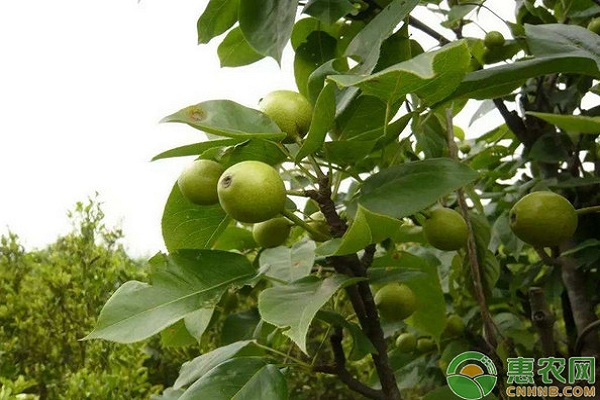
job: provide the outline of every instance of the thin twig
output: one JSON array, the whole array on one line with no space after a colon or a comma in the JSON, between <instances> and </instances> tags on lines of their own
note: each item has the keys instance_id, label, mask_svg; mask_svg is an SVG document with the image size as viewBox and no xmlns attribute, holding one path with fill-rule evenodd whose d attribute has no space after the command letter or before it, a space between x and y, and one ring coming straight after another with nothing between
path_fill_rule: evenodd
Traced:
<instances>
[{"instance_id":1,"label":"thin twig","mask_svg":"<svg viewBox=\"0 0 600 400\"><path fill-rule=\"evenodd\" d=\"M593 213L600 213L600 205L598 206L592 206L588 207L580 208L576 210L577 215L581 215Z\"/></svg>"},{"instance_id":2,"label":"thin twig","mask_svg":"<svg viewBox=\"0 0 600 400\"><path fill-rule=\"evenodd\" d=\"M343 333L342 328L336 325L334 332L330 337L330 341L334 357L334 365L329 365L317 366L313 369L318 372L326 373L336 375L352 390L365 396L371 399L380 400L387 400L384 394L381 390L376 390L365 385L353 377L346 367L346 359L342 345Z\"/></svg>"},{"instance_id":3,"label":"thin twig","mask_svg":"<svg viewBox=\"0 0 600 400\"><path fill-rule=\"evenodd\" d=\"M543 248L535 247L534 248L535 250L544 264L556 267L561 267L562 264L559 259L554 258L547 254Z\"/></svg>"},{"instance_id":4,"label":"thin twig","mask_svg":"<svg viewBox=\"0 0 600 400\"><path fill-rule=\"evenodd\" d=\"M476 244L473 228L469 214L469 210L464 190L461 188L457 190L457 199L461 213L467 225L468 230L467 253L474 286L476 299L480 308L480 313L484 327L484 334L483 338L488 346L489 355L493 358L499 369L503 365L502 361L496 353L498 342L496 335L496 328L487 304L482 282L480 265L478 259ZM452 159L458 160L458 150L454 140L453 117L452 108L446 109L447 138L449 149L449 154ZM501 389L502 397L504 395Z\"/></svg>"},{"instance_id":5,"label":"thin twig","mask_svg":"<svg viewBox=\"0 0 600 400\"><path fill-rule=\"evenodd\" d=\"M476 297L479 304L482 318L486 332L486 340L491 347L495 350L497 343L495 336L495 331L485 297L481 276L481 272L480 268L472 225L470 220L469 211L464 192L464 190L460 189L457 192L457 198L461 212L468 226L469 234L467 245L467 255L469 259L469 263L473 277ZM446 115L447 119L448 143L450 157L456 160L458 159L458 152L456 144L454 141L453 122L453 115L451 109L447 109Z\"/></svg>"},{"instance_id":6,"label":"thin twig","mask_svg":"<svg viewBox=\"0 0 600 400\"><path fill-rule=\"evenodd\" d=\"M409 16L409 25L415 28L420 30L438 41L441 45L445 45L451 43L451 41L445 37L440 33L431 28L419 20L412 16Z\"/></svg>"},{"instance_id":7,"label":"thin twig","mask_svg":"<svg viewBox=\"0 0 600 400\"><path fill-rule=\"evenodd\" d=\"M525 125L523 121L515 111L509 111L502 99L496 97L493 102L503 118L509 128L522 143L528 145L529 141L527 135L527 130Z\"/></svg>"}]
</instances>

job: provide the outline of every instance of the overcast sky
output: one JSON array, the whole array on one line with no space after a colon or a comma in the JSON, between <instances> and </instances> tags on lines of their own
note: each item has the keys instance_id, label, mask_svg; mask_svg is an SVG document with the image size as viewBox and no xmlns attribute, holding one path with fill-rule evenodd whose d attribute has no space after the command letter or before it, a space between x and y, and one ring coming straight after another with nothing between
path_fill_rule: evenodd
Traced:
<instances>
[{"instance_id":1,"label":"overcast sky","mask_svg":"<svg viewBox=\"0 0 600 400\"><path fill-rule=\"evenodd\" d=\"M1 0L0 5L0 216L0 235L12 229L28 248L43 246L70 229L65 213L77 203L99 191L109 225L120 224L124 229L126 246L134 255L149 255L163 248L160 230L160 219L165 201L181 169L190 159L172 159L149 163L152 156L167 149L202 140L203 134L185 125L157 123L161 118L183 107L210 99L227 98L252 107L268 92L283 88L294 89L291 53L286 53L281 70L275 61L268 59L240 69L220 69L216 51L219 39L201 47L196 44L196 22L207 0L81 0ZM512 15L512 1L510 6L503 9L506 16ZM493 28L504 28L492 19Z\"/></svg>"}]
</instances>

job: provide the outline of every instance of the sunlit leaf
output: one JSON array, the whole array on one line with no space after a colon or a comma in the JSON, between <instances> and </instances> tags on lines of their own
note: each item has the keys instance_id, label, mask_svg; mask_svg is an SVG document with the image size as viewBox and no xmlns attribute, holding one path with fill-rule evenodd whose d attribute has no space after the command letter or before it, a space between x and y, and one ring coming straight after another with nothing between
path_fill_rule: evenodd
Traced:
<instances>
[{"instance_id":1,"label":"sunlit leaf","mask_svg":"<svg viewBox=\"0 0 600 400\"><path fill-rule=\"evenodd\" d=\"M315 245L314 241L302 241L295 244L290 248L282 246L264 250L259 256L260 271L267 276L287 282L295 281L309 275L313 266L315 255Z\"/></svg>"},{"instance_id":2,"label":"sunlit leaf","mask_svg":"<svg viewBox=\"0 0 600 400\"><path fill-rule=\"evenodd\" d=\"M211 100L194 105L186 107L164 118L161 122L173 122L184 123L202 131L220 136L235 138L250 139L254 138L271 139L283 139L285 135L272 120L260 111L246 107L242 105L229 100Z\"/></svg>"},{"instance_id":3,"label":"sunlit leaf","mask_svg":"<svg viewBox=\"0 0 600 400\"><path fill-rule=\"evenodd\" d=\"M329 78L342 87L357 86L366 94L376 96L387 102L396 102L402 97L410 93L415 93L424 100L428 105L441 100L452 93L461 82L467 71L469 64L470 55L466 41L456 41L436 51L427 52L374 74L366 76L360 75L334 75Z\"/></svg>"},{"instance_id":4,"label":"sunlit leaf","mask_svg":"<svg viewBox=\"0 0 600 400\"><path fill-rule=\"evenodd\" d=\"M96 327L85 339L103 339L123 343L130 343L145 339L159 332L198 309L212 307L217 303L224 291L233 285L243 285L255 277L256 272L248 259L242 255L230 252L203 250L182 250L163 257L162 261L158 261L151 275L152 284L135 281L126 282L113 294L102 309Z\"/></svg>"},{"instance_id":5,"label":"sunlit leaf","mask_svg":"<svg viewBox=\"0 0 600 400\"><path fill-rule=\"evenodd\" d=\"M265 57L264 56L256 52L248 43L244 37L239 26L230 31L218 47L217 52L220 62L221 67L236 67L251 64Z\"/></svg>"},{"instance_id":6,"label":"sunlit leaf","mask_svg":"<svg viewBox=\"0 0 600 400\"><path fill-rule=\"evenodd\" d=\"M307 354L306 338L310 325L316 314L325 304L335 292L348 285L355 283L358 279L340 275L335 275L322 280L314 276L309 276L288 285L281 285L272 287L265 290L259 295L259 311L264 320L276 326L286 329L283 333L296 343L303 352Z\"/></svg>"},{"instance_id":7,"label":"sunlit leaf","mask_svg":"<svg viewBox=\"0 0 600 400\"><path fill-rule=\"evenodd\" d=\"M198 40L198 44L207 43L213 38L223 33L233 26L237 19L239 0L210 0L203 13L198 20L197 24Z\"/></svg>"}]
</instances>

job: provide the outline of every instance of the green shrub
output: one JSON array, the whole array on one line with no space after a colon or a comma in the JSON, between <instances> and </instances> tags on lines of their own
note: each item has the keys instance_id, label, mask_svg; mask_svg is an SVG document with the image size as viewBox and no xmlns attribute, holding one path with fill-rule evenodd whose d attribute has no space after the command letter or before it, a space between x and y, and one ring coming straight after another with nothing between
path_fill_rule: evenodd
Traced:
<instances>
[{"instance_id":1,"label":"green shrub","mask_svg":"<svg viewBox=\"0 0 600 400\"><path fill-rule=\"evenodd\" d=\"M170 360L174 352L163 352L157 339L130 346L97 341L80 341L94 326L97 315L111 293L122 283L131 279L143 279L144 273L140 263L130 258L119 243L122 236L121 230L107 228L103 222L104 215L97 201L91 199L85 204L79 202L69 216L73 224L73 230L43 250L25 251L16 234L10 233L0 238L0 374L2 385L0 400L22 392L36 394L42 399L146 399L163 385L172 383L172 376L168 379L148 369L167 363L169 367L160 369L172 371L184 359Z\"/></svg>"}]
</instances>

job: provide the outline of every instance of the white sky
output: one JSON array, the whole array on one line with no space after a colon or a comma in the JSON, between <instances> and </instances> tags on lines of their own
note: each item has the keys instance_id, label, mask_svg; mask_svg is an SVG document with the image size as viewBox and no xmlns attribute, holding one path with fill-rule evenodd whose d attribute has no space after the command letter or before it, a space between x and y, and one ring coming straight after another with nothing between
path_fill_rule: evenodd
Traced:
<instances>
[{"instance_id":1,"label":"white sky","mask_svg":"<svg viewBox=\"0 0 600 400\"><path fill-rule=\"evenodd\" d=\"M161 118L183 107L210 99L227 98L252 107L269 91L285 88L295 89L292 74L292 59L289 52L285 55L281 69L270 59L237 69L220 69L216 49L219 39L201 47L196 44L196 21L206 4L206 0L92 0L1 0L0 5L0 235L9 229L18 234L28 248L43 246L69 230L66 211L98 190L109 225L120 224L124 229L127 248L135 255L149 255L163 248L160 230L160 220L164 204L174 182L189 158L148 162L152 156L170 148L202 140L202 133L183 124L157 124ZM508 17L512 16L513 4L501 11ZM493 29L507 30L493 20Z\"/></svg>"}]
</instances>

